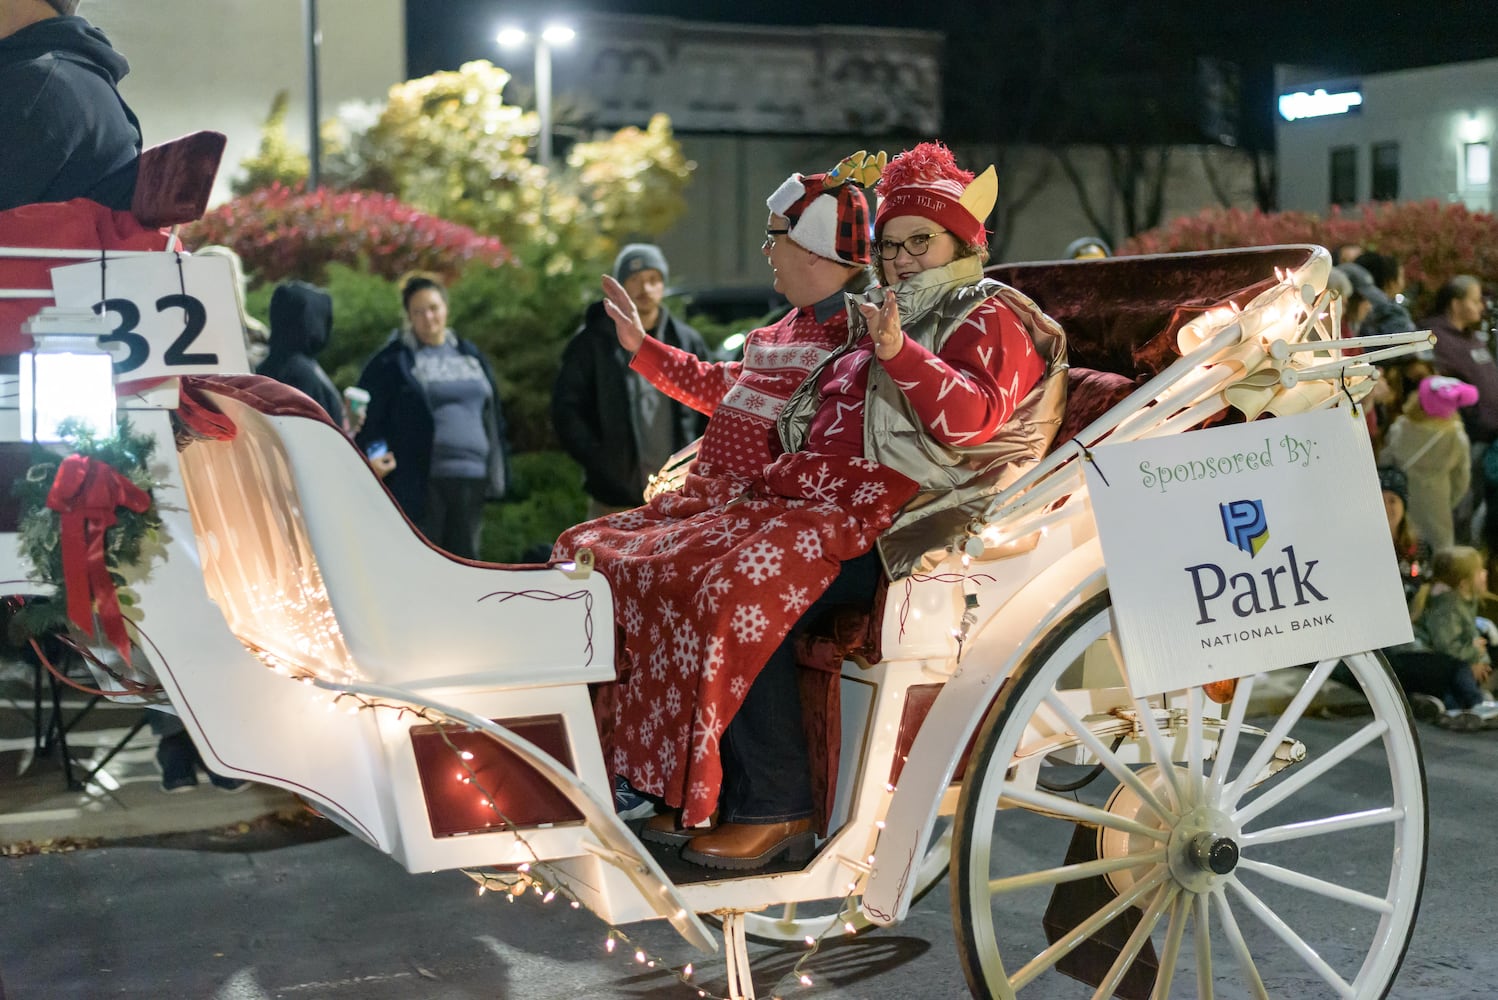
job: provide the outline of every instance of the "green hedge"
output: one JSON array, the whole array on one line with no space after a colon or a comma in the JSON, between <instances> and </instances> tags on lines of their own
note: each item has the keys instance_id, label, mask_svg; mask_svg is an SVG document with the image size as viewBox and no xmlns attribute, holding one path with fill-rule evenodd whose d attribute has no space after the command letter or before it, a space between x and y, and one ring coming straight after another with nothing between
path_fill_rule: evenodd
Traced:
<instances>
[{"instance_id":1,"label":"green hedge","mask_svg":"<svg viewBox=\"0 0 1498 1000\"><path fill-rule=\"evenodd\" d=\"M516 482L510 498L503 502L489 504L485 512L481 557L487 561L509 563L540 560L563 530L585 519L587 499L581 488L581 469L564 454L556 451L538 451L514 455L513 469Z\"/></svg>"}]
</instances>

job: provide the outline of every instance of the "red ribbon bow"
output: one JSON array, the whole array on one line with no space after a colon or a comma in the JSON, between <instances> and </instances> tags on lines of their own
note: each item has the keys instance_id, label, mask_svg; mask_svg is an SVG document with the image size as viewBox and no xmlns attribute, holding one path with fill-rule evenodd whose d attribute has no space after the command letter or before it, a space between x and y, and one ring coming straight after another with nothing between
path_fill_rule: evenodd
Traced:
<instances>
[{"instance_id":1,"label":"red ribbon bow","mask_svg":"<svg viewBox=\"0 0 1498 1000\"><path fill-rule=\"evenodd\" d=\"M46 500L46 506L61 515L60 535L64 582L68 593L68 616L87 636L94 637L93 620L95 603L104 634L128 664L130 645L116 591L105 560L105 532L117 522L116 508L122 506L137 513L145 513L152 498L109 464L91 457L74 454L62 460Z\"/></svg>"}]
</instances>

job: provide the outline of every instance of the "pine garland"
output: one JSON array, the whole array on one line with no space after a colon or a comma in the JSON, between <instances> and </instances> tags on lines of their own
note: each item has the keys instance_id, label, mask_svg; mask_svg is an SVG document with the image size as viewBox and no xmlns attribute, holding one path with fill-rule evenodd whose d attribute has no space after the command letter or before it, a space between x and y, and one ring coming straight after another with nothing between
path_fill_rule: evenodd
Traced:
<instances>
[{"instance_id":1,"label":"pine garland","mask_svg":"<svg viewBox=\"0 0 1498 1000\"><path fill-rule=\"evenodd\" d=\"M69 419L58 428L67 448L62 454L37 445L27 474L12 487L21 504L19 539L22 553L33 566L39 579L53 586L55 596L49 600L30 600L13 615L10 625L11 640L19 642L68 628L66 586L62 567L60 515L45 505L60 464L67 454L78 454L105 462L153 498L144 514L121 507L116 509L117 523L105 531L105 561L115 588L124 588L126 581L117 568L139 563L143 546L158 533L162 523L154 496L149 464L157 446L154 436L134 433L128 419L121 416L114 435L100 438L86 425ZM127 590L117 591L121 607L130 607L135 602Z\"/></svg>"}]
</instances>

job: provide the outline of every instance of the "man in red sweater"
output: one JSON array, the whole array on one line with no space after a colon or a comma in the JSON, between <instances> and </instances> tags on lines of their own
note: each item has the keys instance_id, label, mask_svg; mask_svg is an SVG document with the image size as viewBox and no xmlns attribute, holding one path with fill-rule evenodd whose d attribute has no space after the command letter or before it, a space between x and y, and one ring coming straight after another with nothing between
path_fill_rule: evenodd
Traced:
<instances>
[{"instance_id":1,"label":"man in red sweater","mask_svg":"<svg viewBox=\"0 0 1498 1000\"><path fill-rule=\"evenodd\" d=\"M759 475L782 451L774 425L785 400L823 358L842 345L848 332L844 292L859 292L871 284L867 204L859 188L846 184L824 191L822 175L796 175L787 181L804 194L794 203L775 202L768 216L762 250L774 275L774 286L795 308L777 323L747 335L743 362L711 363L646 336L633 301L617 280L604 276L605 306L615 321L620 344L634 356L631 367L671 397L710 416L697 457L696 475L747 481ZM839 244L837 233L842 228L857 236Z\"/></svg>"},{"instance_id":2,"label":"man in red sweater","mask_svg":"<svg viewBox=\"0 0 1498 1000\"><path fill-rule=\"evenodd\" d=\"M710 416L692 471L696 491L721 494L725 501L740 493L784 453L775 423L786 400L816 366L847 341L848 322L844 292L861 292L872 284L869 215L865 196L855 185L828 183L828 176L794 174L766 201L769 211L762 250L774 276L775 287L795 308L777 323L748 334L742 362L710 363L647 336L634 303L617 280L604 277L605 307L615 322L620 345L634 356L631 367L667 395ZM651 731L622 701L609 709L611 725L604 724L611 766L640 790L681 805L689 784L689 760L683 755L664 762L646 758L647 743L631 735ZM610 563L608 542L600 542L598 522L589 522L562 535L553 555L568 559L580 546L593 545L615 590L616 611L627 634L621 655L621 679L633 668L643 670L649 656L648 625L638 621L644 593L634 593L639 582L626 568ZM756 684L753 701L768 700L770 717L786 717L773 706L798 697L793 670L769 690ZM677 842L673 813L657 817L657 831L669 842ZM644 540L623 529L615 539L623 549ZM759 739L746 732L735 742L751 754ZM723 739L733 745L737 728L730 726ZM628 796L616 795L616 807L628 807ZM801 746L799 770L804 770L805 746ZM799 742L800 732L784 734Z\"/></svg>"}]
</instances>

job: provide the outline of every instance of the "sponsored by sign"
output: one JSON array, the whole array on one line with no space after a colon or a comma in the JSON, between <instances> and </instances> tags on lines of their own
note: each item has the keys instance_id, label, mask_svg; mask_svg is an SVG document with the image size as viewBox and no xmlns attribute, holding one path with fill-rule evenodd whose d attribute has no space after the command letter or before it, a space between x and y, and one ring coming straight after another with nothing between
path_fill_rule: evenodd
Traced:
<instances>
[{"instance_id":1,"label":"sponsored by sign","mask_svg":"<svg viewBox=\"0 0 1498 1000\"><path fill-rule=\"evenodd\" d=\"M111 352L117 382L176 376L248 371L237 297L231 266L228 259L163 253L91 262L55 268L50 272L58 306L92 310L110 317L113 332L100 338L100 345Z\"/></svg>"},{"instance_id":2,"label":"sponsored by sign","mask_svg":"<svg viewBox=\"0 0 1498 1000\"><path fill-rule=\"evenodd\" d=\"M1342 408L1097 448L1086 476L1107 570L1116 625L1133 694L1142 696L1406 642L1412 634L1365 423Z\"/></svg>"}]
</instances>

